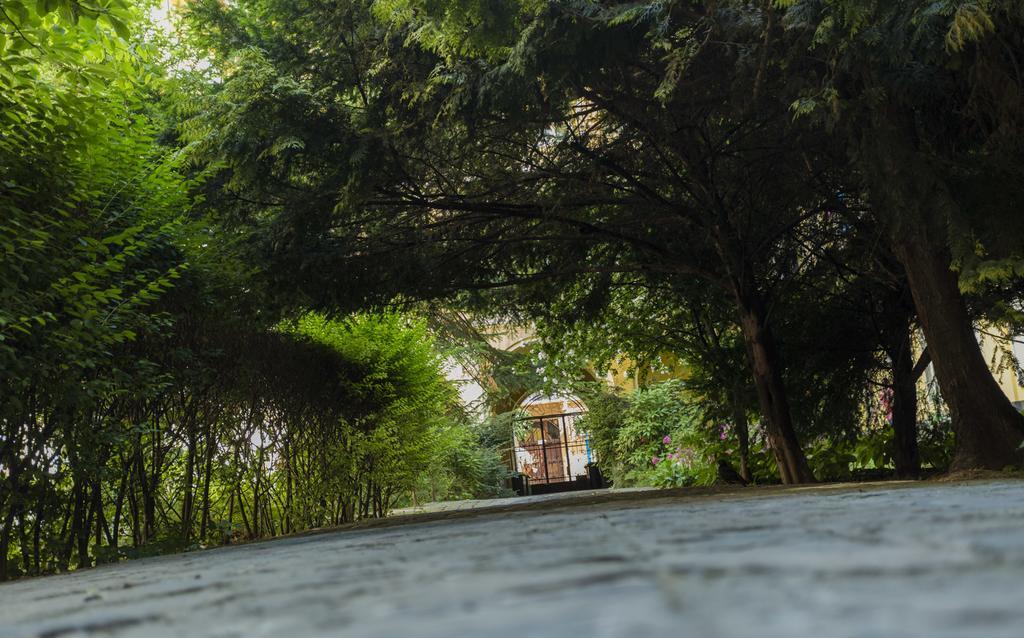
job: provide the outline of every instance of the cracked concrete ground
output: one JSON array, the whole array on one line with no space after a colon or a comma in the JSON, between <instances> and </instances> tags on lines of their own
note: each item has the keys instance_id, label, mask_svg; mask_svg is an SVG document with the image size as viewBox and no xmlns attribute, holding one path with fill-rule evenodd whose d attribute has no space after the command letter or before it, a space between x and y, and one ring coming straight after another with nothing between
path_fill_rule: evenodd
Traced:
<instances>
[{"instance_id":1,"label":"cracked concrete ground","mask_svg":"<svg viewBox=\"0 0 1024 638\"><path fill-rule=\"evenodd\" d=\"M832 488L752 490L697 496L681 494L591 494L429 516L409 517L403 524L346 530L131 562L0 586L0 638L88 636L240 636L505 637L646 636L667 634L696 637L1013 637L1024 636L1024 481Z\"/></svg>"}]
</instances>

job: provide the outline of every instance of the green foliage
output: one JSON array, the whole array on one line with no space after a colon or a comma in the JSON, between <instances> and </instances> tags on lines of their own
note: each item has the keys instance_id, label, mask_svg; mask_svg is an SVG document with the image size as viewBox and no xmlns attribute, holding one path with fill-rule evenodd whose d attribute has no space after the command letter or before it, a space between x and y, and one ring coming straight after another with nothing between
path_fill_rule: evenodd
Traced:
<instances>
[{"instance_id":1,"label":"green foliage","mask_svg":"<svg viewBox=\"0 0 1024 638\"><path fill-rule=\"evenodd\" d=\"M179 234L179 216L187 205L186 183L178 171L179 160L154 144L155 130L149 113L141 112L145 90L140 84L151 68L140 50L129 53L125 42L111 35L110 29L124 30L124 16L133 16L124 2L85 8L74 2L48 2L31 5L15 2L4 4L5 18L16 36L0 49L0 109L6 116L0 124L0 204L5 212L0 234L4 257L0 272L5 287L0 291L0 357L10 365L15 340L32 340L38 349L97 351L132 338L131 314L155 300L179 275L181 264L166 252L170 237Z\"/></svg>"},{"instance_id":2,"label":"green foliage","mask_svg":"<svg viewBox=\"0 0 1024 638\"><path fill-rule=\"evenodd\" d=\"M615 394L597 393L586 396L588 412L577 425L589 434L602 470L617 486L650 485L664 487L714 483L716 476L717 450L695 416L697 412L687 397L681 382L673 380L655 384L624 397Z\"/></svg>"},{"instance_id":3,"label":"green foliage","mask_svg":"<svg viewBox=\"0 0 1024 638\"><path fill-rule=\"evenodd\" d=\"M336 379L338 397L346 397L340 415L345 424L344 452L350 475L342 479L336 465L331 480L353 485L363 481L381 502L374 509L375 515L385 515L396 498L422 487L422 477L430 477L429 490L433 497L480 495L500 484L492 454L476 440L459 411L456 390L443 376L443 361L423 323L395 314L358 316L342 322L329 320L321 315L309 314L297 320L289 330L327 348L359 373Z\"/></svg>"},{"instance_id":4,"label":"green foliage","mask_svg":"<svg viewBox=\"0 0 1024 638\"><path fill-rule=\"evenodd\" d=\"M624 424L625 414L629 404L628 398L614 392L608 392L600 384L595 387L590 387L581 395L587 406L587 411L576 424L579 431L587 433L599 465L607 479L617 483L626 471L621 458L617 455L616 442L618 433Z\"/></svg>"},{"instance_id":5,"label":"green foliage","mask_svg":"<svg viewBox=\"0 0 1024 638\"><path fill-rule=\"evenodd\" d=\"M498 496L515 415L473 423L442 374L446 357L476 357L507 405L537 385L575 389L628 357L641 389L629 397L583 388L590 412L583 420L604 470L617 484L686 485L713 483L718 458L735 459L747 419L758 413L747 466L755 481L810 479L800 468L776 467L766 435L825 479L845 479L892 465L892 431L878 422L875 395L913 345L914 306L930 298L910 272L906 237L917 239L945 276L953 266L969 296L930 310L959 312L968 335L972 316L1021 324L1024 93L1017 51L1024 50L1024 4L1010 0L777 0L772 3L437 0L255 0L190 2L174 42L148 21L152 3L121 0L2 0L0 24L0 578L348 522L429 498ZM477 335L457 353L441 349L424 322L382 308L428 300L539 328L534 357L501 354ZM952 425L942 410L930 409L920 435L921 460L933 469L951 463ZM973 416L956 412L962 434ZM666 374L684 380L652 384Z\"/></svg>"},{"instance_id":6,"label":"green foliage","mask_svg":"<svg viewBox=\"0 0 1024 638\"><path fill-rule=\"evenodd\" d=\"M919 446L922 465L934 470L943 471L949 468L953 459L955 450L955 436L948 410L943 402L938 390L934 385L926 389L923 405L923 418L919 424Z\"/></svg>"},{"instance_id":7,"label":"green foliage","mask_svg":"<svg viewBox=\"0 0 1024 638\"><path fill-rule=\"evenodd\" d=\"M651 469L643 473L642 483L665 488L673 488L695 486L706 486L713 485L718 480L717 473L717 466L713 459L709 460L706 454L695 451L695 447L685 446L676 446L670 450L666 449L662 455L657 457L658 461Z\"/></svg>"},{"instance_id":8,"label":"green foliage","mask_svg":"<svg viewBox=\"0 0 1024 638\"><path fill-rule=\"evenodd\" d=\"M646 468L661 449L663 437L675 434L677 440L682 438L681 444L690 442L693 432L693 408L685 401L681 384L676 381L667 381L636 391L629 399L629 404L623 416L623 423L617 434L615 442L615 453L627 469L626 479L630 472Z\"/></svg>"},{"instance_id":9,"label":"green foliage","mask_svg":"<svg viewBox=\"0 0 1024 638\"><path fill-rule=\"evenodd\" d=\"M392 314L358 316L342 322L299 312L298 321L280 324L285 297L271 298L256 268L242 259L248 248L245 235L212 225L202 194L210 173L186 163L188 154L166 124L189 96L176 90L188 84L165 68L157 47L165 38L145 21L149 3L5 0L0 7L0 482L0 580L19 575L49 573L120 559L276 534L382 515L430 476L445 476L435 496L494 494L501 480L495 453L476 441L442 372L442 360L423 323Z\"/></svg>"},{"instance_id":10,"label":"green foliage","mask_svg":"<svg viewBox=\"0 0 1024 638\"><path fill-rule=\"evenodd\" d=\"M157 144L157 111L148 100L156 88L149 76L158 71L148 46L130 47L124 38L142 25L141 15L129 3L23 2L5 2L0 11L0 236L0 448L0 579L7 576L15 520L24 534L29 520L37 527L34 536L65 547L47 553L57 567L68 565L74 544L86 555L88 535L82 528L88 490L105 478L111 449L129 435L109 414L124 405L126 395L158 393L166 380L129 353L141 337L167 328L166 315L157 307L188 267L178 242L194 230L183 217L193 201L177 155ZM43 570L38 553L33 566L21 535L21 572ZM72 532L64 538L54 525L63 516L70 516Z\"/></svg>"}]
</instances>

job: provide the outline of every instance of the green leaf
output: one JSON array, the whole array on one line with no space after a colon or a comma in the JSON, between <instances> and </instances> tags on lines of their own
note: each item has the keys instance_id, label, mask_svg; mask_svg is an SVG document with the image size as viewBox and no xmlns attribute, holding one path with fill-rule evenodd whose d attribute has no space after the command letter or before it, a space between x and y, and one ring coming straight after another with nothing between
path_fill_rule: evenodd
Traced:
<instances>
[{"instance_id":1,"label":"green leaf","mask_svg":"<svg viewBox=\"0 0 1024 638\"><path fill-rule=\"evenodd\" d=\"M111 15L107 15L106 18L107 22L112 26L118 36L124 40L127 41L131 40L131 32L126 24L120 19Z\"/></svg>"}]
</instances>

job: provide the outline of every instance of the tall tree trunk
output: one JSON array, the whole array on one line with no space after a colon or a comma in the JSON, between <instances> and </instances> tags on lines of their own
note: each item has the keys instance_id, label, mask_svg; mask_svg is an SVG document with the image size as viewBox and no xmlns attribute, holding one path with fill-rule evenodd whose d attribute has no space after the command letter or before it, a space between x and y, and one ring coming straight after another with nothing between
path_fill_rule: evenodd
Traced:
<instances>
[{"instance_id":1,"label":"tall tree trunk","mask_svg":"<svg viewBox=\"0 0 1024 638\"><path fill-rule=\"evenodd\" d=\"M17 466L9 460L10 456L6 460L9 473L5 480L0 480L0 512L3 512L3 518L0 522L0 582L6 581L9 577L8 558L12 530L19 499L19 471Z\"/></svg>"},{"instance_id":2,"label":"tall tree trunk","mask_svg":"<svg viewBox=\"0 0 1024 638\"><path fill-rule=\"evenodd\" d=\"M33 526L32 552L34 571L34 575L38 576L42 574L41 561L41 542L42 520L42 507L36 511L36 517Z\"/></svg>"},{"instance_id":3,"label":"tall tree trunk","mask_svg":"<svg viewBox=\"0 0 1024 638\"><path fill-rule=\"evenodd\" d=\"M131 517L132 535L132 546L136 548L142 544L142 539L140 522L139 501L135 485L129 476L129 482L127 491L127 495L129 506L129 513ZM132 476L136 472L132 470Z\"/></svg>"},{"instance_id":4,"label":"tall tree trunk","mask_svg":"<svg viewBox=\"0 0 1024 638\"><path fill-rule=\"evenodd\" d=\"M200 528L200 536L201 540L205 541L207 533L210 516L210 491L214 453L216 449L216 442L213 436L213 421L208 417L205 440L205 460L202 510Z\"/></svg>"},{"instance_id":5,"label":"tall tree trunk","mask_svg":"<svg viewBox=\"0 0 1024 638\"><path fill-rule=\"evenodd\" d=\"M161 451L163 435L158 419L154 418L155 427L151 440L151 447L152 461L148 477L144 474L144 479L148 484L144 506L144 511L147 542L156 536L157 520L156 522L157 509L158 489L161 479L163 460L165 453Z\"/></svg>"},{"instance_id":6,"label":"tall tree trunk","mask_svg":"<svg viewBox=\"0 0 1024 638\"><path fill-rule=\"evenodd\" d=\"M234 533L233 520L235 505L236 493L239 500L239 508L242 509L243 521L245 520L244 515L244 505L241 501L241 489L240 449L242 444L239 440L235 446L233 458L234 484L231 494L229 509L228 521L229 527L227 533L226 544L230 542ZM245 525L248 531L248 523L245 521Z\"/></svg>"},{"instance_id":7,"label":"tall tree trunk","mask_svg":"<svg viewBox=\"0 0 1024 638\"><path fill-rule=\"evenodd\" d=\"M8 557L10 546L11 531L15 516L14 507L9 507L6 512L3 519L2 527L0 527L0 582L5 581L9 578L8 561Z\"/></svg>"},{"instance_id":8,"label":"tall tree trunk","mask_svg":"<svg viewBox=\"0 0 1024 638\"><path fill-rule=\"evenodd\" d=\"M943 399L949 407L956 440L956 449L950 470L981 468L996 470L1021 464L1022 458L1020 447L1024 437L1024 420L999 387L985 360L975 335L970 317L958 286L958 277L951 269L951 256L942 242L929 241L922 230L904 227L903 232L893 238L893 249L907 274L922 331L925 337Z\"/></svg>"},{"instance_id":9,"label":"tall tree trunk","mask_svg":"<svg viewBox=\"0 0 1024 638\"><path fill-rule=\"evenodd\" d=\"M286 499L284 517L284 533L291 533L293 529L292 511L293 507L293 472L292 447L290 443L290 434L284 438L284 459L286 475Z\"/></svg>"},{"instance_id":10,"label":"tall tree trunk","mask_svg":"<svg viewBox=\"0 0 1024 638\"><path fill-rule=\"evenodd\" d=\"M139 522L138 511L134 512L136 527L139 531L137 535L139 545L145 545L154 534L155 524L155 498L151 493L145 462L142 435L138 434L136 439L135 462L136 466L135 473L141 492L141 528L138 524ZM137 503L133 503L133 508L137 507Z\"/></svg>"},{"instance_id":11,"label":"tall tree trunk","mask_svg":"<svg viewBox=\"0 0 1024 638\"><path fill-rule=\"evenodd\" d=\"M872 195L889 214L881 216L894 254L906 273L920 325L925 338L941 393L949 408L956 439L956 448L950 470L999 469L1009 465L1019 465L1024 457L1019 449L1024 436L1024 420L999 387L988 367L974 333L972 322L958 284L958 275L951 270L952 256L948 246L948 213L957 209L958 205L945 177L934 168L935 163L929 155L920 153L914 114L892 103L883 116L864 126L859 134L865 173L872 182Z\"/></svg>"},{"instance_id":12,"label":"tall tree trunk","mask_svg":"<svg viewBox=\"0 0 1024 638\"><path fill-rule=\"evenodd\" d=\"M116 550L119 546L124 503L129 486L129 479L131 471L129 463L122 463L122 471L115 502L114 514L111 526L111 535L110 544L112 549Z\"/></svg>"},{"instance_id":13,"label":"tall tree trunk","mask_svg":"<svg viewBox=\"0 0 1024 638\"><path fill-rule=\"evenodd\" d=\"M187 437L187 452L182 505L181 522L181 531L182 537L186 545L190 542L192 529L193 499L193 490L196 454L197 443L196 438L190 426L190 431Z\"/></svg>"},{"instance_id":14,"label":"tall tree trunk","mask_svg":"<svg viewBox=\"0 0 1024 638\"><path fill-rule=\"evenodd\" d=\"M731 399L732 406L733 422L737 437L739 447L738 451L739 457L739 473L744 480L748 482L752 480L749 467L749 422L747 416L746 410L743 405L742 398L742 393L737 387L733 392Z\"/></svg>"},{"instance_id":15,"label":"tall tree trunk","mask_svg":"<svg viewBox=\"0 0 1024 638\"><path fill-rule=\"evenodd\" d=\"M261 432L260 446L258 450L254 484L252 512L254 538L262 536L262 530L260 516L262 507L261 494L264 454L264 449Z\"/></svg>"},{"instance_id":16,"label":"tall tree trunk","mask_svg":"<svg viewBox=\"0 0 1024 638\"><path fill-rule=\"evenodd\" d=\"M84 517L78 530L77 541L78 568L86 568L92 566L92 560L89 554L89 543L91 526L94 514L94 501L83 486L80 492L80 497L82 500L82 509Z\"/></svg>"},{"instance_id":17,"label":"tall tree trunk","mask_svg":"<svg viewBox=\"0 0 1024 638\"><path fill-rule=\"evenodd\" d=\"M29 549L29 544L28 527L25 514L25 506L19 507L18 517L19 539L19 546L22 559L22 570L25 575L31 574L31 557Z\"/></svg>"},{"instance_id":18,"label":"tall tree trunk","mask_svg":"<svg viewBox=\"0 0 1024 638\"><path fill-rule=\"evenodd\" d=\"M749 362L766 428L766 432L777 464L781 480L785 484L811 483L815 481L795 432L782 375L782 368L773 334L768 324L763 301L751 286L738 283L734 289L740 317L740 324L747 350Z\"/></svg>"},{"instance_id":19,"label":"tall tree trunk","mask_svg":"<svg viewBox=\"0 0 1024 638\"><path fill-rule=\"evenodd\" d=\"M228 525L223 540L223 544L229 544L233 534L233 520L235 505L235 490L232 490L229 498L228 519Z\"/></svg>"},{"instance_id":20,"label":"tall tree trunk","mask_svg":"<svg viewBox=\"0 0 1024 638\"><path fill-rule=\"evenodd\" d=\"M62 557L62 563L66 566L70 564L70 559L76 549L78 553L78 567L88 567L88 553L87 502L81 480L76 477L73 481L72 493L73 507L71 522Z\"/></svg>"},{"instance_id":21,"label":"tall tree trunk","mask_svg":"<svg viewBox=\"0 0 1024 638\"><path fill-rule=\"evenodd\" d=\"M239 486L237 492L238 508L244 524L248 538L255 538L253 528L250 524L246 514L245 503Z\"/></svg>"},{"instance_id":22,"label":"tall tree trunk","mask_svg":"<svg viewBox=\"0 0 1024 638\"><path fill-rule=\"evenodd\" d=\"M93 482L92 493L92 507L94 514L94 519L93 523L95 546L97 553L102 545L104 533L104 528L106 524L103 507L102 496L102 486L101 481L97 480ZM109 529L106 534L109 538Z\"/></svg>"},{"instance_id":23,"label":"tall tree trunk","mask_svg":"<svg viewBox=\"0 0 1024 638\"><path fill-rule=\"evenodd\" d=\"M918 448L917 407L917 391L910 322L910 318L904 309L902 313L898 308L889 308L889 314L895 323L886 333L886 353L890 360L892 376L892 400L891 404L894 439L893 459L897 478L918 478L920 474L920 460Z\"/></svg>"},{"instance_id":24,"label":"tall tree trunk","mask_svg":"<svg viewBox=\"0 0 1024 638\"><path fill-rule=\"evenodd\" d=\"M69 525L72 524L74 517L74 512L65 508L60 532L58 536L62 543L60 551L56 558L56 567L59 572L64 572L69 569L72 550L72 544L71 540L72 536L68 536L68 540L64 543L65 535L68 531Z\"/></svg>"}]
</instances>

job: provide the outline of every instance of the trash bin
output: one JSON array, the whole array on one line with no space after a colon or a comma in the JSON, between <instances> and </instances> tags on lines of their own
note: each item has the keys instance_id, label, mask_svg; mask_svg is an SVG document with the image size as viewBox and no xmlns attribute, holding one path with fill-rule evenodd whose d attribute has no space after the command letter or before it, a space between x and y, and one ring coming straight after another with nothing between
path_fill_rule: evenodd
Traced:
<instances>
[{"instance_id":1,"label":"trash bin","mask_svg":"<svg viewBox=\"0 0 1024 638\"><path fill-rule=\"evenodd\" d=\"M524 496L530 493L529 477L520 473L513 473L509 479L509 486L516 495L520 496Z\"/></svg>"},{"instance_id":2,"label":"trash bin","mask_svg":"<svg viewBox=\"0 0 1024 638\"><path fill-rule=\"evenodd\" d=\"M602 489L607 487L607 484L599 468L596 464L592 463L586 466L588 474L589 484L590 488L595 489Z\"/></svg>"}]
</instances>

